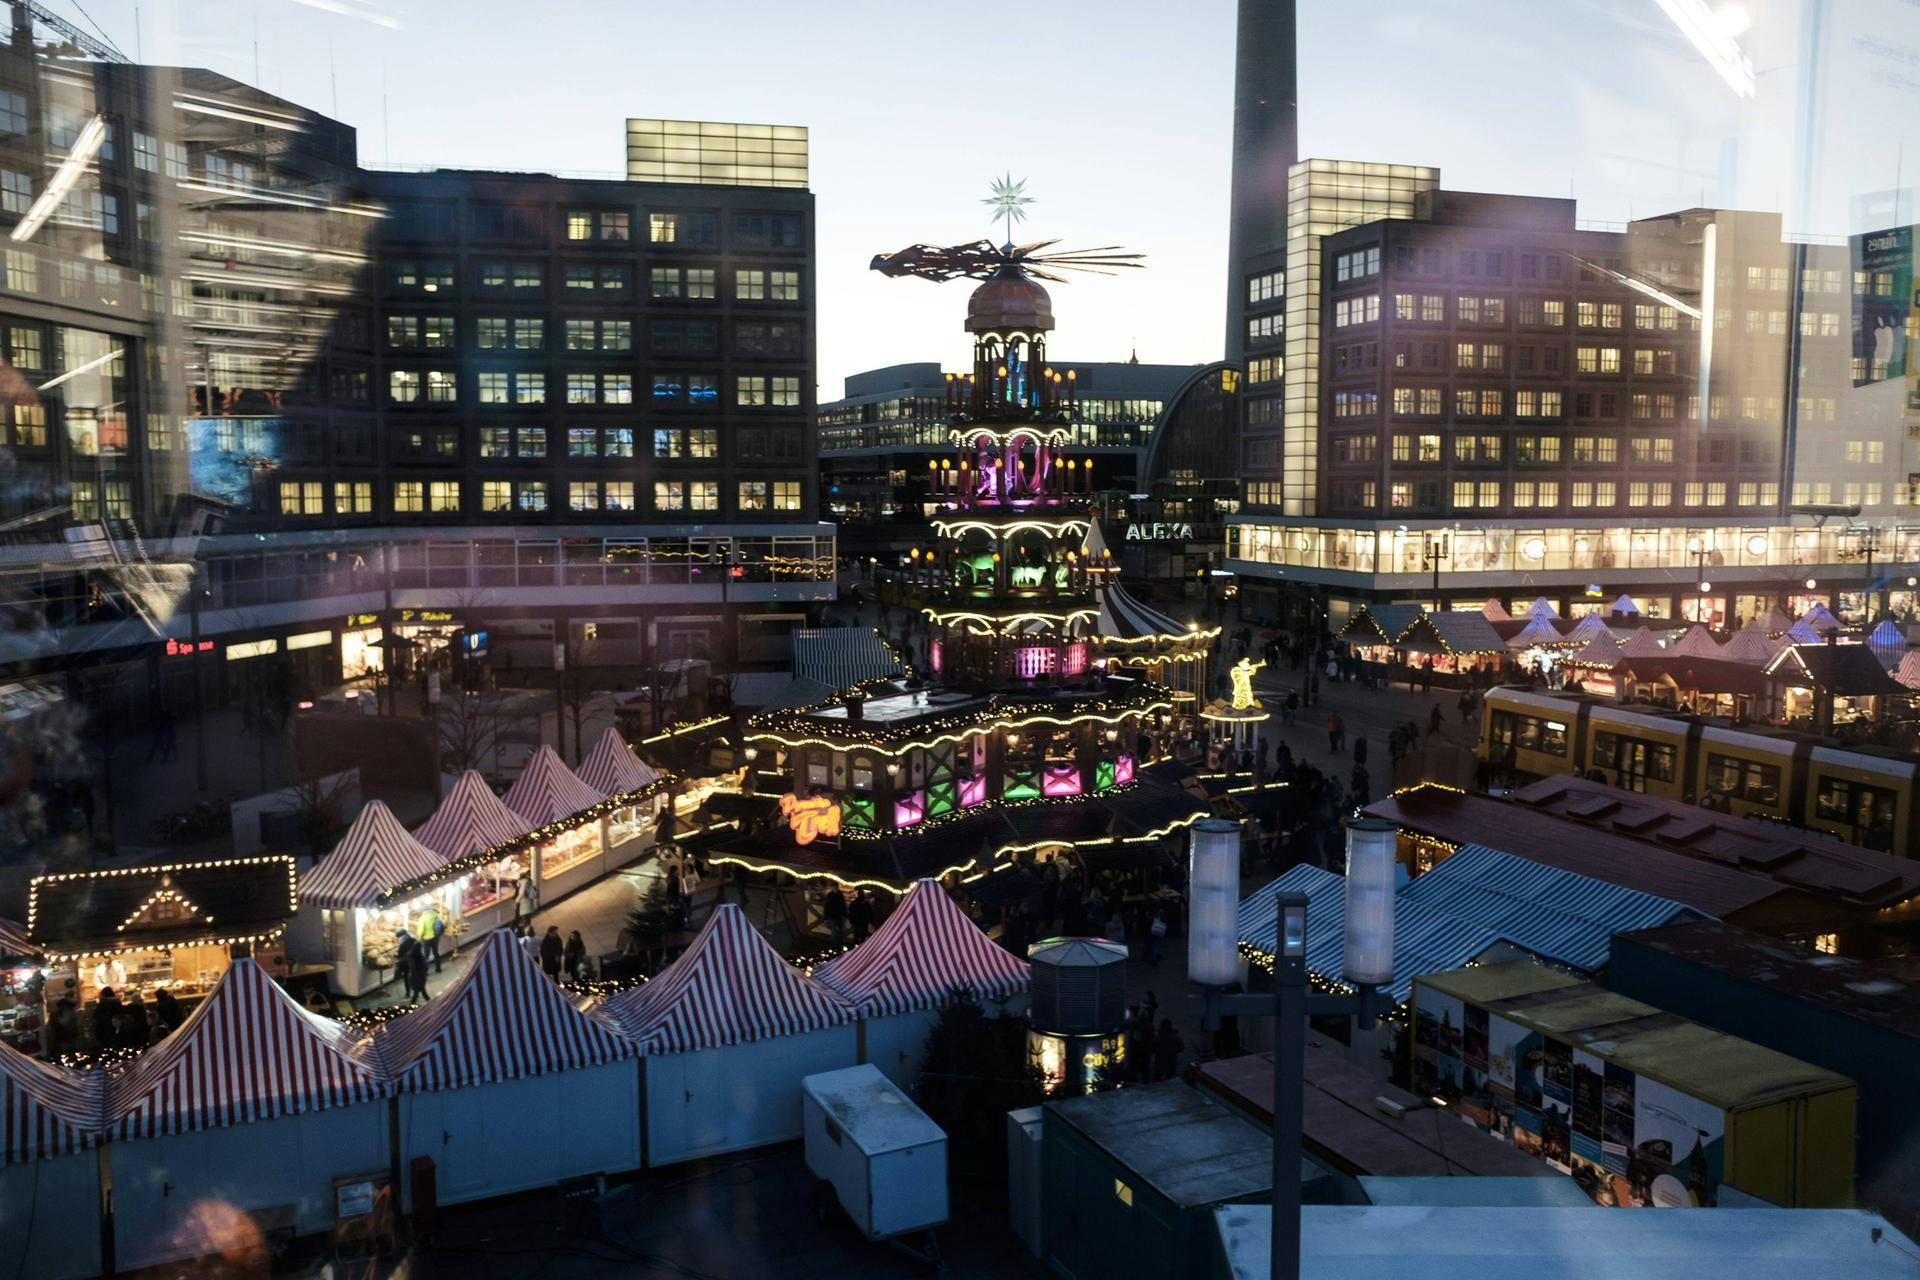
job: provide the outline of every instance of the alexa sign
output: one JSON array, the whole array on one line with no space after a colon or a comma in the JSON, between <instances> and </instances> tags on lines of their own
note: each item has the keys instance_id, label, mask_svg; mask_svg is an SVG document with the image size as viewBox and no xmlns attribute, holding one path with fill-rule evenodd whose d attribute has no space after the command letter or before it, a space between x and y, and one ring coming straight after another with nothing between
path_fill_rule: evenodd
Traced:
<instances>
[{"instance_id":1,"label":"alexa sign","mask_svg":"<svg viewBox=\"0 0 1920 1280\"><path fill-rule=\"evenodd\" d=\"M1125 536L1126 541L1167 541L1191 539L1194 535L1193 525L1189 522L1147 522L1128 525Z\"/></svg>"}]
</instances>

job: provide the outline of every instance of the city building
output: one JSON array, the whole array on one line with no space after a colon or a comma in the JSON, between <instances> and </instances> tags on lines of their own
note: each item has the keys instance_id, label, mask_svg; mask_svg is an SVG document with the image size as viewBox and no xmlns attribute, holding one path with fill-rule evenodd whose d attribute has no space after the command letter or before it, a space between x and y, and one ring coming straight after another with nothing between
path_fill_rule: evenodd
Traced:
<instances>
[{"instance_id":1,"label":"city building","mask_svg":"<svg viewBox=\"0 0 1920 1280\"><path fill-rule=\"evenodd\" d=\"M393 664L409 671L461 631L553 643L554 662L643 664L696 655L722 663L784 658L787 632L833 592L833 530L816 521L812 195L806 190L806 131L786 126L724 125L628 121L630 181L450 170L372 171L357 162L354 129L209 71L139 66L69 30L49 33L18 5L0 65L0 224L11 230L0 293L7 398L0 510L0 677L66 670L130 726L257 691L278 704Z\"/></svg>"},{"instance_id":2,"label":"city building","mask_svg":"<svg viewBox=\"0 0 1920 1280\"><path fill-rule=\"evenodd\" d=\"M1781 606L1797 613L1819 601L1874 610L1911 608L1912 590L1867 566L1920 559L1920 524L1906 522L1907 486L1886 481L1888 457L1903 447L1898 416L1851 402L1896 405L1899 385L1855 387L1861 369L1848 348L1845 248L1784 242L1777 215L1694 209L1603 230L1577 224L1572 201L1416 189L1404 210L1367 218L1316 205L1314 160L1295 168L1307 187L1290 216L1324 233L1309 256L1321 273L1287 272L1286 361L1272 370L1250 353L1243 508L1230 531L1229 558L1256 615L1301 619L1324 614L1337 628L1360 602L1412 598L1439 608L1499 596L1518 578L1572 614L1599 610L1624 593L1651 617L1685 616L1720 626ZM1277 378L1285 409L1258 393Z\"/></svg>"}]
</instances>

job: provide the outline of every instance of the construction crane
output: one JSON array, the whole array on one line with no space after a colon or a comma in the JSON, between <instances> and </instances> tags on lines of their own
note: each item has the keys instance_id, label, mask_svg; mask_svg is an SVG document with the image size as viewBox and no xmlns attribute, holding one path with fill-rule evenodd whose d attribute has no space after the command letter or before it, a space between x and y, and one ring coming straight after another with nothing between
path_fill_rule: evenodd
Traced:
<instances>
[{"instance_id":1,"label":"construction crane","mask_svg":"<svg viewBox=\"0 0 1920 1280\"><path fill-rule=\"evenodd\" d=\"M89 35L64 19L31 0L11 0L13 7L24 12L31 18L58 33L83 52L103 61L126 64L132 61L103 38Z\"/></svg>"}]
</instances>

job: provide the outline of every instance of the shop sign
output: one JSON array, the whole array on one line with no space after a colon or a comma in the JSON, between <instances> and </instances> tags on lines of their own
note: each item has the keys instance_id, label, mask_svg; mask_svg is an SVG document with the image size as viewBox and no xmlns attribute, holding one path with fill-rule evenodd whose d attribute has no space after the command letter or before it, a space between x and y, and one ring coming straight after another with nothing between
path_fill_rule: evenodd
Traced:
<instances>
[{"instance_id":1,"label":"shop sign","mask_svg":"<svg viewBox=\"0 0 1920 1280\"><path fill-rule=\"evenodd\" d=\"M197 642L168 639L165 643L164 651L167 656L186 656L196 652L212 652L216 643L211 640L202 640Z\"/></svg>"},{"instance_id":2,"label":"shop sign","mask_svg":"<svg viewBox=\"0 0 1920 1280\"><path fill-rule=\"evenodd\" d=\"M803 799L790 793L780 796L780 810L799 845L810 844L818 835L838 836L840 829L840 810L837 802L832 796L818 796Z\"/></svg>"},{"instance_id":3,"label":"shop sign","mask_svg":"<svg viewBox=\"0 0 1920 1280\"><path fill-rule=\"evenodd\" d=\"M1583 593L1586 599L1604 599L1604 592L1600 583L1589 583L1584 586Z\"/></svg>"},{"instance_id":4,"label":"shop sign","mask_svg":"<svg viewBox=\"0 0 1920 1280\"><path fill-rule=\"evenodd\" d=\"M345 626L350 629L369 627L376 625L379 620L378 615L373 613L359 613L346 616Z\"/></svg>"},{"instance_id":5,"label":"shop sign","mask_svg":"<svg viewBox=\"0 0 1920 1280\"><path fill-rule=\"evenodd\" d=\"M464 632L461 639L461 647L466 657L482 657L488 653L489 632L484 630Z\"/></svg>"},{"instance_id":6,"label":"shop sign","mask_svg":"<svg viewBox=\"0 0 1920 1280\"><path fill-rule=\"evenodd\" d=\"M409 610L401 610L400 617L401 622L414 622L426 624L441 624L453 622L454 617L451 611L439 610Z\"/></svg>"},{"instance_id":7,"label":"shop sign","mask_svg":"<svg viewBox=\"0 0 1920 1280\"><path fill-rule=\"evenodd\" d=\"M1128 525L1125 537L1126 541L1174 541L1190 539L1194 536L1194 525L1190 522L1142 522Z\"/></svg>"},{"instance_id":8,"label":"shop sign","mask_svg":"<svg viewBox=\"0 0 1920 1280\"><path fill-rule=\"evenodd\" d=\"M256 641L228 644L226 651L226 659L230 661L246 659L278 653L280 643L278 639L265 639Z\"/></svg>"},{"instance_id":9,"label":"shop sign","mask_svg":"<svg viewBox=\"0 0 1920 1280\"><path fill-rule=\"evenodd\" d=\"M330 631L317 631L290 636L286 640L286 647L289 652L330 645L334 634Z\"/></svg>"}]
</instances>

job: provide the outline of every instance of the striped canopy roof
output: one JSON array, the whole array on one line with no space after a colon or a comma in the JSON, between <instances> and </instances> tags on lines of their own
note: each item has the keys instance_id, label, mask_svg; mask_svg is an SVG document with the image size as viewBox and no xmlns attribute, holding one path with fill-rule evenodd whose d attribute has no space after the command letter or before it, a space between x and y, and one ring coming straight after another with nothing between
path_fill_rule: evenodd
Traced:
<instances>
[{"instance_id":1,"label":"striped canopy roof","mask_svg":"<svg viewBox=\"0 0 1920 1280\"><path fill-rule=\"evenodd\" d=\"M418 841L448 861L511 843L527 835L531 829L528 823L501 802L478 772L467 769L447 793L434 813L413 833Z\"/></svg>"},{"instance_id":2,"label":"striped canopy roof","mask_svg":"<svg viewBox=\"0 0 1920 1280\"><path fill-rule=\"evenodd\" d=\"M585 783L568 768L551 746L542 745L502 798L504 805L535 828L562 821L600 804L604 797Z\"/></svg>"},{"instance_id":3,"label":"striped canopy roof","mask_svg":"<svg viewBox=\"0 0 1920 1280\"><path fill-rule=\"evenodd\" d=\"M1905 652L1899 665L1893 673L1894 678L1901 684L1911 689L1920 690L1920 649Z\"/></svg>"},{"instance_id":4,"label":"striped canopy roof","mask_svg":"<svg viewBox=\"0 0 1920 1280\"><path fill-rule=\"evenodd\" d=\"M1902 628L1891 619L1884 619L1866 636L1866 643L1872 646L1882 648L1903 648L1906 643L1906 636Z\"/></svg>"},{"instance_id":5,"label":"striped canopy roof","mask_svg":"<svg viewBox=\"0 0 1920 1280\"><path fill-rule=\"evenodd\" d=\"M116 1141L201 1131L373 1101L387 1093L363 1035L305 1010L250 959L236 959L212 992L177 1029L107 1082L106 1123Z\"/></svg>"},{"instance_id":6,"label":"striped canopy roof","mask_svg":"<svg viewBox=\"0 0 1920 1280\"><path fill-rule=\"evenodd\" d=\"M867 680L896 675L901 671L897 656L876 631L863 627L836 627L832 628L800 628L793 631L792 673L795 677L817 681L835 690L844 689Z\"/></svg>"},{"instance_id":7,"label":"striped canopy roof","mask_svg":"<svg viewBox=\"0 0 1920 1280\"><path fill-rule=\"evenodd\" d=\"M1695 625L1689 629L1681 639L1667 650L1669 655L1697 658L1719 658L1723 656L1722 647L1705 626Z\"/></svg>"},{"instance_id":8,"label":"striped canopy roof","mask_svg":"<svg viewBox=\"0 0 1920 1280\"><path fill-rule=\"evenodd\" d=\"M616 730L609 726L577 772L580 780L609 798L641 790L660 780L658 772L639 758Z\"/></svg>"},{"instance_id":9,"label":"striped canopy roof","mask_svg":"<svg viewBox=\"0 0 1920 1280\"><path fill-rule=\"evenodd\" d=\"M1629 595L1622 594L1609 606L1609 612L1616 615L1638 615L1641 611Z\"/></svg>"},{"instance_id":10,"label":"striped canopy roof","mask_svg":"<svg viewBox=\"0 0 1920 1280\"><path fill-rule=\"evenodd\" d=\"M396 1089L403 1092L465 1087L599 1065L633 1056L635 1047L578 1010L507 932L495 931L485 939L467 971L437 998L381 1026L374 1035L374 1051Z\"/></svg>"},{"instance_id":11,"label":"striped canopy roof","mask_svg":"<svg viewBox=\"0 0 1920 1280\"><path fill-rule=\"evenodd\" d=\"M824 985L798 972L757 932L736 904L721 904L689 948L649 984L608 997L594 1012L639 1045L642 1054L673 1053L715 1048L777 1036L809 1032L854 1021L855 1011Z\"/></svg>"},{"instance_id":12,"label":"striped canopy roof","mask_svg":"<svg viewBox=\"0 0 1920 1280\"><path fill-rule=\"evenodd\" d=\"M1189 628L1169 616L1138 601L1120 585L1116 578L1110 574L1101 576L1095 587L1095 600L1098 607L1097 627L1100 635L1116 639L1133 640L1156 636L1176 639L1189 635Z\"/></svg>"},{"instance_id":13,"label":"striped canopy roof","mask_svg":"<svg viewBox=\"0 0 1920 1280\"><path fill-rule=\"evenodd\" d=\"M1497 598L1489 598L1481 607L1482 614L1490 621L1498 622L1512 620L1511 615Z\"/></svg>"},{"instance_id":14,"label":"striped canopy roof","mask_svg":"<svg viewBox=\"0 0 1920 1280\"><path fill-rule=\"evenodd\" d=\"M1600 637L1611 638L1611 631L1598 615L1589 613L1579 618L1566 638L1570 640L1588 641Z\"/></svg>"},{"instance_id":15,"label":"striped canopy roof","mask_svg":"<svg viewBox=\"0 0 1920 1280\"><path fill-rule=\"evenodd\" d=\"M1566 645L1567 640L1546 616L1530 614L1528 624L1506 642L1511 649L1526 649L1538 646Z\"/></svg>"},{"instance_id":16,"label":"striped canopy roof","mask_svg":"<svg viewBox=\"0 0 1920 1280\"><path fill-rule=\"evenodd\" d=\"M22 926L10 920L0 918L0 957L26 957L38 955L40 950L32 944Z\"/></svg>"},{"instance_id":17,"label":"striped canopy roof","mask_svg":"<svg viewBox=\"0 0 1920 1280\"><path fill-rule=\"evenodd\" d=\"M105 1111L102 1072L77 1072L47 1064L0 1043L0 1164L20 1163L44 1157L72 1154L94 1145Z\"/></svg>"},{"instance_id":18,"label":"striped canopy roof","mask_svg":"<svg viewBox=\"0 0 1920 1280\"><path fill-rule=\"evenodd\" d=\"M1656 658L1665 656L1666 652L1651 627L1642 627L1634 630L1622 645L1621 653L1624 658Z\"/></svg>"},{"instance_id":19,"label":"striped canopy roof","mask_svg":"<svg viewBox=\"0 0 1920 1280\"><path fill-rule=\"evenodd\" d=\"M1773 655L1777 646L1758 619L1751 619L1729 639L1720 656L1728 660L1755 665L1764 665Z\"/></svg>"},{"instance_id":20,"label":"striped canopy roof","mask_svg":"<svg viewBox=\"0 0 1920 1280\"><path fill-rule=\"evenodd\" d=\"M298 892L305 903L330 908L373 907L389 887L437 872L445 859L407 832L381 800L369 800L334 849L300 879Z\"/></svg>"},{"instance_id":21,"label":"striped canopy roof","mask_svg":"<svg viewBox=\"0 0 1920 1280\"><path fill-rule=\"evenodd\" d=\"M1622 645L1605 632L1592 637L1583 648L1564 661L1568 665L1590 667L1610 670L1622 662Z\"/></svg>"},{"instance_id":22,"label":"striped canopy roof","mask_svg":"<svg viewBox=\"0 0 1920 1280\"><path fill-rule=\"evenodd\" d=\"M871 938L820 966L813 977L851 1004L861 1016L881 1016L940 1007L951 989L962 988L978 999L999 999L1028 990L1029 965L989 939L933 879L920 879Z\"/></svg>"},{"instance_id":23,"label":"striped canopy roof","mask_svg":"<svg viewBox=\"0 0 1920 1280\"><path fill-rule=\"evenodd\" d=\"M1531 619L1536 618L1552 619L1559 616L1553 605L1544 597L1538 597L1528 608L1524 616Z\"/></svg>"},{"instance_id":24,"label":"striped canopy roof","mask_svg":"<svg viewBox=\"0 0 1920 1280\"><path fill-rule=\"evenodd\" d=\"M1782 645L1820 643L1822 639L1821 632L1806 618L1794 621L1782 636Z\"/></svg>"},{"instance_id":25,"label":"striped canopy roof","mask_svg":"<svg viewBox=\"0 0 1920 1280\"><path fill-rule=\"evenodd\" d=\"M1822 633L1841 629L1842 623L1825 604L1816 602L1804 613L1799 621L1816 631Z\"/></svg>"}]
</instances>

